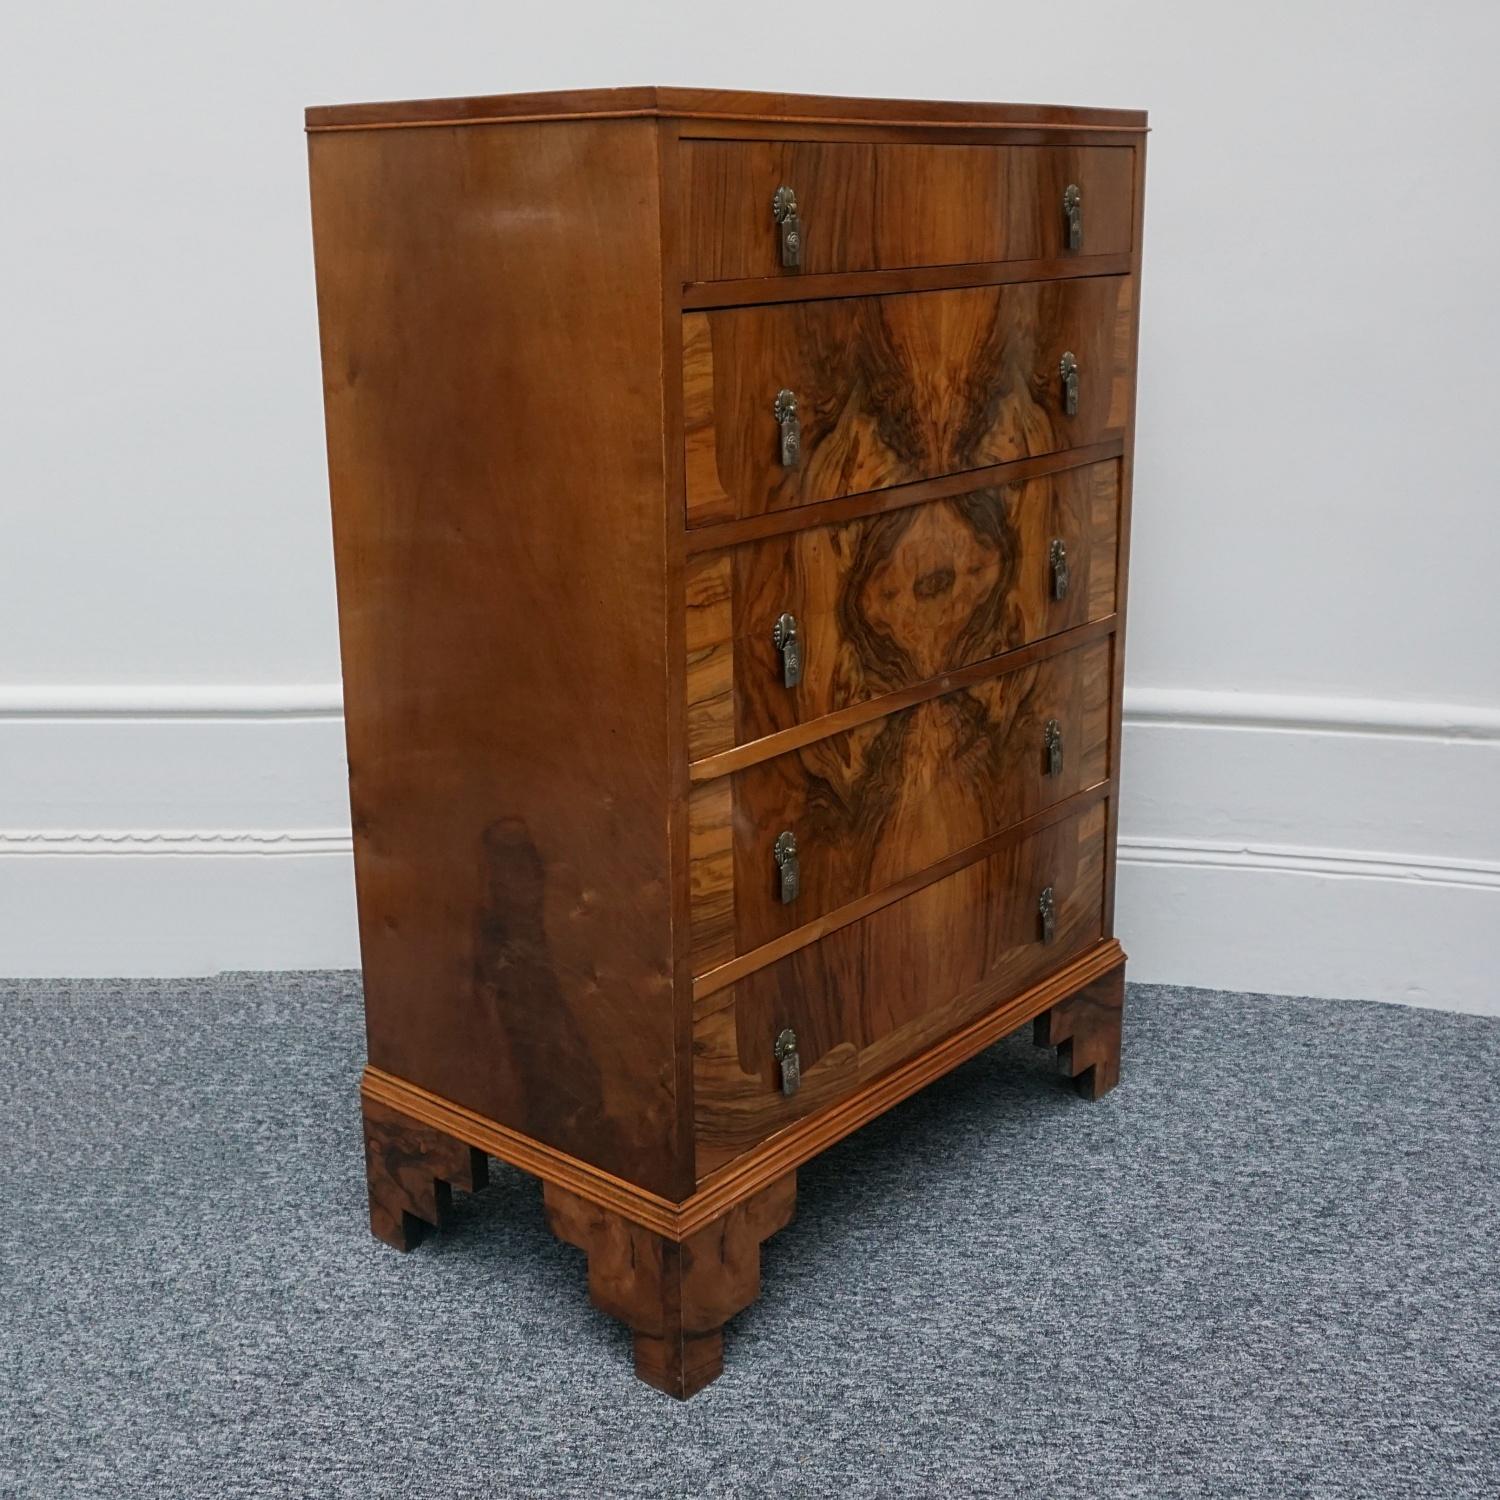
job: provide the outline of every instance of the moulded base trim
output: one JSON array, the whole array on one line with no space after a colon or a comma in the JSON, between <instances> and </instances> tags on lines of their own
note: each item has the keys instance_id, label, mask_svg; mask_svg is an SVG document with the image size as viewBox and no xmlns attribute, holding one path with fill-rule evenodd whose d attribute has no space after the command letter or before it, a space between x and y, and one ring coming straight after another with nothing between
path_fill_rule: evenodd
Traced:
<instances>
[{"instance_id":1,"label":"moulded base trim","mask_svg":"<svg viewBox=\"0 0 1500 1500\"><path fill-rule=\"evenodd\" d=\"M782 1130L745 1155L701 1181L697 1191L683 1202L673 1202L374 1066L365 1068L361 1088L363 1097L394 1110L677 1242L686 1238L944 1074L1126 961L1118 941L1108 938L1020 995L1009 997L963 1028L833 1105Z\"/></svg>"}]
</instances>

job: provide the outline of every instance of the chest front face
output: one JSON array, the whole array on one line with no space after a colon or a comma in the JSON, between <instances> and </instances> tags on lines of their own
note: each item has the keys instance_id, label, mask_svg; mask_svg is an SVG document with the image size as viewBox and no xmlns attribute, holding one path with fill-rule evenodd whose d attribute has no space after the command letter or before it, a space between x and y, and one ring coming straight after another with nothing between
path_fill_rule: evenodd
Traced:
<instances>
[{"instance_id":1,"label":"chest front face","mask_svg":"<svg viewBox=\"0 0 1500 1500\"><path fill-rule=\"evenodd\" d=\"M686 742L691 767L690 923L694 1002L695 1161L701 1182L848 1102L958 1028L1111 942L1112 834L1139 271L1139 142L1081 130L1062 138L753 126L721 139L695 121L678 139L682 374ZM774 855L778 839L796 840L798 892L788 899ZM795 205L797 258L789 263L777 234L783 205Z\"/></svg>"}]
</instances>

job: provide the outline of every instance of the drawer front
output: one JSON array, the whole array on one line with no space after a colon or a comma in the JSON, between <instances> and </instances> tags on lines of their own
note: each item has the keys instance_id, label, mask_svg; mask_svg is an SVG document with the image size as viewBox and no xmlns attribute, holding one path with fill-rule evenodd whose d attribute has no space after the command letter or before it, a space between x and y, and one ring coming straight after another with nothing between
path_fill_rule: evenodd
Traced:
<instances>
[{"instance_id":1,"label":"drawer front","mask_svg":"<svg viewBox=\"0 0 1500 1500\"><path fill-rule=\"evenodd\" d=\"M1017 484L994 487L833 526L815 527L691 558L686 579L688 651L687 682L689 755L697 760L1113 613L1115 602L1120 463L1111 460ZM793 616L801 655L799 680L790 688L773 632L783 613ZM1060 596L1059 567L1066 569L1066 585ZM1060 562L1054 564L1054 542L1062 545Z\"/></svg>"},{"instance_id":2,"label":"drawer front","mask_svg":"<svg viewBox=\"0 0 1500 1500\"><path fill-rule=\"evenodd\" d=\"M689 526L749 516L1122 438L1128 413L1133 282L1130 277L1095 278L791 303L689 314L683 318L686 489ZM800 437L789 455L778 413L780 392L792 392ZM1077 364L1077 388L1071 412L1062 370L1065 353Z\"/></svg>"},{"instance_id":3,"label":"drawer front","mask_svg":"<svg viewBox=\"0 0 1500 1500\"><path fill-rule=\"evenodd\" d=\"M1101 802L757 971L708 1001L695 1022L694 1062L698 1176L721 1167L786 1125L842 1098L1081 953L1100 940L1105 856L1105 804ZM802 1087L790 1098L781 1092L775 1040L788 1027L796 1033ZM1050 886L1056 916L1051 943L1043 943L1038 896Z\"/></svg>"},{"instance_id":4,"label":"drawer front","mask_svg":"<svg viewBox=\"0 0 1500 1500\"><path fill-rule=\"evenodd\" d=\"M696 975L806 924L867 893L880 891L1108 777L1112 643L1100 640L913 706L694 788L692 796L690 850L694 971ZM800 890L794 900L782 902L775 847L786 832L795 839Z\"/></svg>"},{"instance_id":5,"label":"drawer front","mask_svg":"<svg viewBox=\"0 0 1500 1500\"><path fill-rule=\"evenodd\" d=\"M1128 253L1132 235L1133 151L1128 147L949 145L705 140L682 143L682 201L685 206L684 278L693 282ZM796 197L799 267L783 265L781 227L773 216L773 198L785 186ZM1077 188L1078 248L1070 248L1070 217L1063 200L1069 187Z\"/></svg>"}]
</instances>

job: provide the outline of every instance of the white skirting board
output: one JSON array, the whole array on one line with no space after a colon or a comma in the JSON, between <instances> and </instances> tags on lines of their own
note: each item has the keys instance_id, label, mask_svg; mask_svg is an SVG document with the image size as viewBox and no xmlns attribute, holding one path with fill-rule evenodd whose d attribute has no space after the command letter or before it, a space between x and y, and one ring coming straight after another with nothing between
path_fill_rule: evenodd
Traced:
<instances>
[{"instance_id":1,"label":"white skirting board","mask_svg":"<svg viewBox=\"0 0 1500 1500\"><path fill-rule=\"evenodd\" d=\"M1127 690L1117 925L1136 979L1261 992L1378 999L1500 1015L1500 969L1488 944L1500 917L1500 709L1139 688ZM358 959L337 688L9 689L0 701L0 973L16 975L173 975L240 969L356 967Z\"/></svg>"}]
</instances>

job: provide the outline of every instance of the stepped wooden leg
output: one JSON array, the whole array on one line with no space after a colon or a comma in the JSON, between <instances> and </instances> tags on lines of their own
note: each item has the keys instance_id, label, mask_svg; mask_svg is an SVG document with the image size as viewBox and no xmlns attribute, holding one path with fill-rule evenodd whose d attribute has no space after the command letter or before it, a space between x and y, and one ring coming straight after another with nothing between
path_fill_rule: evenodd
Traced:
<instances>
[{"instance_id":1,"label":"stepped wooden leg","mask_svg":"<svg viewBox=\"0 0 1500 1500\"><path fill-rule=\"evenodd\" d=\"M371 1228L376 1237L404 1252L416 1246L427 1224L440 1228L451 1203L452 1186L474 1193L487 1185L488 1163L485 1154L439 1131L413 1121L379 1103L364 1100L363 1111Z\"/></svg>"},{"instance_id":2,"label":"stepped wooden leg","mask_svg":"<svg viewBox=\"0 0 1500 1500\"><path fill-rule=\"evenodd\" d=\"M1034 1039L1039 1046L1057 1047L1060 1071L1075 1080L1079 1093L1090 1099L1099 1099L1119 1082L1121 1031L1124 997L1124 968L1122 964L1039 1016L1034 1021Z\"/></svg>"},{"instance_id":3,"label":"stepped wooden leg","mask_svg":"<svg viewBox=\"0 0 1500 1500\"><path fill-rule=\"evenodd\" d=\"M627 1324L633 1331L637 1376L680 1400L691 1396L718 1377L723 1367L722 1325L760 1294L760 1243L791 1220L795 1204L795 1173L789 1173L682 1242L674 1242L549 1182L543 1185L547 1221L557 1237L587 1252L590 1296L597 1307Z\"/></svg>"}]
</instances>

